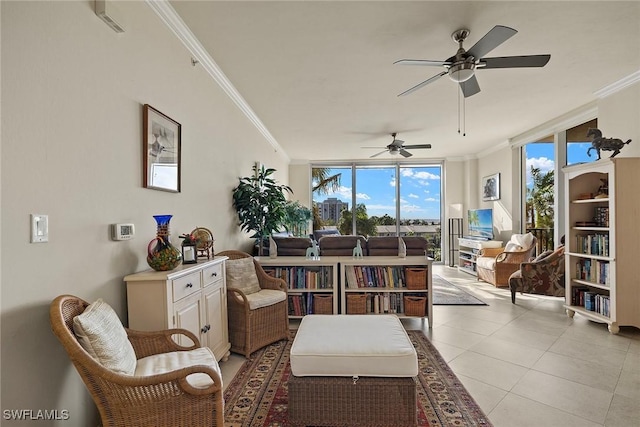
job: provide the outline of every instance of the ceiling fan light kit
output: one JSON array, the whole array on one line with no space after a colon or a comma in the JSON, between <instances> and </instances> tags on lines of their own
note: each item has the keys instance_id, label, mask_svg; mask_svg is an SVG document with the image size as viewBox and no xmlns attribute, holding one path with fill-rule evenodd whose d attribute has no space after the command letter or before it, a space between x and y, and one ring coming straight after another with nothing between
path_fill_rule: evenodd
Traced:
<instances>
[{"instance_id":1,"label":"ceiling fan light kit","mask_svg":"<svg viewBox=\"0 0 640 427\"><path fill-rule=\"evenodd\" d=\"M475 64L468 62L462 62L464 63L454 65L449 68L449 76L452 81L459 83L464 82L470 79L474 76L474 72Z\"/></svg>"}]
</instances>

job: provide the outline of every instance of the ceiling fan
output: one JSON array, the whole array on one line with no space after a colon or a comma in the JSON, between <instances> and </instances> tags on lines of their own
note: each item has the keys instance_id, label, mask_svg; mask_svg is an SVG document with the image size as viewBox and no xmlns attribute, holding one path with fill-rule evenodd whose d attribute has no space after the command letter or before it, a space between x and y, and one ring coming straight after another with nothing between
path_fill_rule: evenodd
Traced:
<instances>
[{"instance_id":1,"label":"ceiling fan","mask_svg":"<svg viewBox=\"0 0 640 427\"><path fill-rule=\"evenodd\" d=\"M382 151L370 156L370 158L376 157L384 153L388 152L393 155L399 154L406 158L413 155L405 149L431 149L431 144L408 145L404 145L404 141L400 140L396 138L397 133L392 133L393 141ZM380 148L378 147L362 147L365 148Z\"/></svg>"},{"instance_id":2,"label":"ceiling fan","mask_svg":"<svg viewBox=\"0 0 640 427\"><path fill-rule=\"evenodd\" d=\"M463 47L463 43L470 33L469 29L460 29L454 32L451 36L455 42L459 44L459 48L455 55L443 61L406 59L398 60L393 64L432 66L443 66L445 70L409 89L397 95L403 96L411 93L437 80L444 75L449 74L450 79L458 83L465 98L480 92L480 88L474 72L479 69L542 67L546 65L550 58L550 54L542 55L512 56L484 58L484 56L517 33L515 29L500 25L496 25L467 51Z\"/></svg>"}]
</instances>

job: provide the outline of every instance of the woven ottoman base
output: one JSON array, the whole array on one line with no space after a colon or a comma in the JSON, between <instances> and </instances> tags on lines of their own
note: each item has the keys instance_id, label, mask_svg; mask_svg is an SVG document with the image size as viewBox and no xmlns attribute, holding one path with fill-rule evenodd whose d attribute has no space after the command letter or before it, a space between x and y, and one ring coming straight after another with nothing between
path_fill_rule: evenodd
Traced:
<instances>
[{"instance_id":1,"label":"woven ottoman base","mask_svg":"<svg viewBox=\"0 0 640 427\"><path fill-rule=\"evenodd\" d=\"M356 379L348 377L298 377L291 375L288 382L288 400L289 422L293 426L417 426L416 379L412 377L403 378L363 377Z\"/></svg>"}]
</instances>

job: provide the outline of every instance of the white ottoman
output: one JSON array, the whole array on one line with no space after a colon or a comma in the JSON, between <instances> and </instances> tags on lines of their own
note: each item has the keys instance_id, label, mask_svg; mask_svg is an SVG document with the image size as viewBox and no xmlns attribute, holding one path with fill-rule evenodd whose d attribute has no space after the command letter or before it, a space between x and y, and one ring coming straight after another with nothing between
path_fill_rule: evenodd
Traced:
<instances>
[{"instance_id":1,"label":"white ottoman","mask_svg":"<svg viewBox=\"0 0 640 427\"><path fill-rule=\"evenodd\" d=\"M416 378L418 371L417 354L400 320L394 315L307 315L301 322L291 349L291 374L288 385L289 405L289 420L292 425L334 426L345 425L353 426L362 425L407 426L417 424L416 389Z\"/></svg>"}]
</instances>

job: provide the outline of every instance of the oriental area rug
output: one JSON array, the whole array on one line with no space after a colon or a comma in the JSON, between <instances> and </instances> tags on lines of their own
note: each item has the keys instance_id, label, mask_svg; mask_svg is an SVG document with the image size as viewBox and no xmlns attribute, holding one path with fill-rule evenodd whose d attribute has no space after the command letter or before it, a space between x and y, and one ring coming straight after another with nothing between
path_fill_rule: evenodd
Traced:
<instances>
[{"instance_id":1,"label":"oriental area rug","mask_svg":"<svg viewBox=\"0 0 640 427\"><path fill-rule=\"evenodd\" d=\"M225 427L284 427L289 426L287 419L287 383L290 372L289 355L295 332L291 330L291 340L277 342L253 353L251 360L247 360L224 392L225 405ZM408 331L409 336L417 351L419 367L417 395L418 427L426 427L453 426L457 427L470 426L492 426L489 420L463 386L436 349L421 331Z\"/></svg>"}]
</instances>

